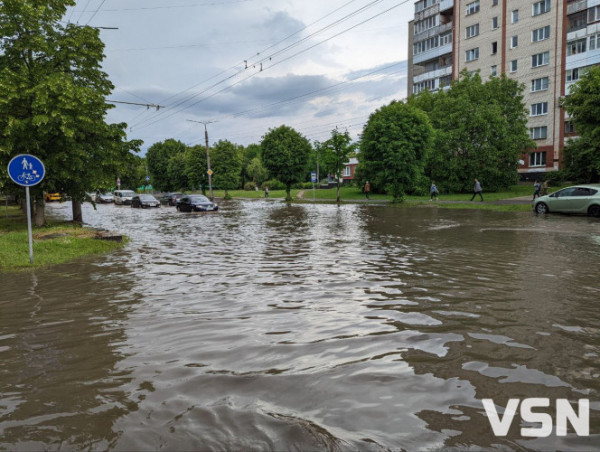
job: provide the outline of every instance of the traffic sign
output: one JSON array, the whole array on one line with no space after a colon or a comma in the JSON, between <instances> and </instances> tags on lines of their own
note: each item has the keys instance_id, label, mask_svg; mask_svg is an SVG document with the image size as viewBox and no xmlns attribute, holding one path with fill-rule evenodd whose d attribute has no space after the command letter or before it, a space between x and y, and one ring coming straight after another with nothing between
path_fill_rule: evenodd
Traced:
<instances>
[{"instance_id":1,"label":"traffic sign","mask_svg":"<svg viewBox=\"0 0 600 452\"><path fill-rule=\"evenodd\" d=\"M25 187L34 186L40 183L43 179L45 175L45 168L42 162L35 156L27 154L20 154L13 158L8 165L8 173L10 178L17 184Z\"/></svg>"},{"instance_id":2,"label":"traffic sign","mask_svg":"<svg viewBox=\"0 0 600 452\"><path fill-rule=\"evenodd\" d=\"M145 178L147 182L150 181L150 177L149 176L145 176L147 177Z\"/></svg>"},{"instance_id":3,"label":"traffic sign","mask_svg":"<svg viewBox=\"0 0 600 452\"><path fill-rule=\"evenodd\" d=\"M316 183L317 181L317 176L316 172L311 172L311 181L312 183Z\"/></svg>"},{"instance_id":4,"label":"traffic sign","mask_svg":"<svg viewBox=\"0 0 600 452\"><path fill-rule=\"evenodd\" d=\"M207 172L208 175L212 175L213 173L213 172L210 168Z\"/></svg>"}]
</instances>

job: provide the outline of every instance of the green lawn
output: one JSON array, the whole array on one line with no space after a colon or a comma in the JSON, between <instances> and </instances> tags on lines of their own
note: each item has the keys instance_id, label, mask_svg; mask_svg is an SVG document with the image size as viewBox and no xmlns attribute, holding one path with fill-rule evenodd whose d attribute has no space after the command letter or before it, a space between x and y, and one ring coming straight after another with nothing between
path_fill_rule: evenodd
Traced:
<instances>
[{"instance_id":1,"label":"green lawn","mask_svg":"<svg viewBox=\"0 0 600 452\"><path fill-rule=\"evenodd\" d=\"M0 209L0 272L24 270L67 262L84 256L107 253L122 246L122 243L95 239L96 233L88 229L66 223L62 224L52 224L39 228L33 228L34 265L29 264L29 252L27 226L27 222L25 217L18 207L9 206L7 211L3 205ZM55 238L44 238L50 235Z\"/></svg>"}]
</instances>

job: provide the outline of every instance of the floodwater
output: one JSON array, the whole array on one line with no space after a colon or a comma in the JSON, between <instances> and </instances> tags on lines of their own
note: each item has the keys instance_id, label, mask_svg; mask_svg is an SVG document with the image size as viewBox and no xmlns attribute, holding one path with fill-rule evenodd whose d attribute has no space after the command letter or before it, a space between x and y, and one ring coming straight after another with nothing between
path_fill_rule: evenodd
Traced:
<instances>
[{"instance_id":1,"label":"floodwater","mask_svg":"<svg viewBox=\"0 0 600 452\"><path fill-rule=\"evenodd\" d=\"M534 450L600 450L600 221L592 218L478 211L351 205L290 205L260 200L223 203L219 213L185 214L166 207L149 211L110 205L83 208L87 224L128 235L132 241L121 251L31 273L0 275L0 449L17 450ZM533 410L555 415L556 399L568 399L576 410L580 399L590 400L590 436L579 436L569 424L568 436L525 437L520 428L530 426L517 412L506 437L495 437L481 400L492 398L501 417L509 398L522 399L533 397L550 398L551 407ZM48 205L50 216L69 218L70 204Z\"/></svg>"}]
</instances>

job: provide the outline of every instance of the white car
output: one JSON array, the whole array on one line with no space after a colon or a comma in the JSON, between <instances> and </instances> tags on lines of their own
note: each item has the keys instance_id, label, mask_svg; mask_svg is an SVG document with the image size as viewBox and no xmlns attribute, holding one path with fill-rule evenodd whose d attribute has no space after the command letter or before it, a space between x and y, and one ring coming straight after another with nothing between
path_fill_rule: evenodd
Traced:
<instances>
[{"instance_id":1,"label":"white car","mask_svg":"<svg viewBox=\"0 0 600 452\"><path fill-rule=\"evenodd\" d=\"M130 205L132 201L132 198L137 194L132 190L115 190L114 193L114 203L117 205Z\"/></svg>"}]
</instances>

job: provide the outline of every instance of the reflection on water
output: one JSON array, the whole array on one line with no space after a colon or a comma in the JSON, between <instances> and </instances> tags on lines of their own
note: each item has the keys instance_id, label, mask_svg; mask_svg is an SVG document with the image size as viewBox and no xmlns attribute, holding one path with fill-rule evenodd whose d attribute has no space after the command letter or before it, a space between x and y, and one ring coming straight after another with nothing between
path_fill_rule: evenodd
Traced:
<instances>
[{"instance_id":1,"label":"reflection on water","mask_svg":"<svg viewBox=\"0 0 600 452\"><path fill-rule=\"evenodd\" d=\"M600 223L593 219L573 217L537 217L530 214L359 206L303 205L226 201L217 214L182 214L169 207L153 211L101 205L96 212L87 207L83 216L91 225L130 235L131 241L123 251L33 273L0 275L0 388L0 448L30 450L69 448L103 450L280 449L401 449L600 450L600 324L598 272L600 261ZM591 399L591 437L522 438L517 417L505 438L494 436L480 400L491 397L499 408L505 406L509 398ZM51 205L52 215L69 217L69 205Z\"/></svg>"}]
</instances>

